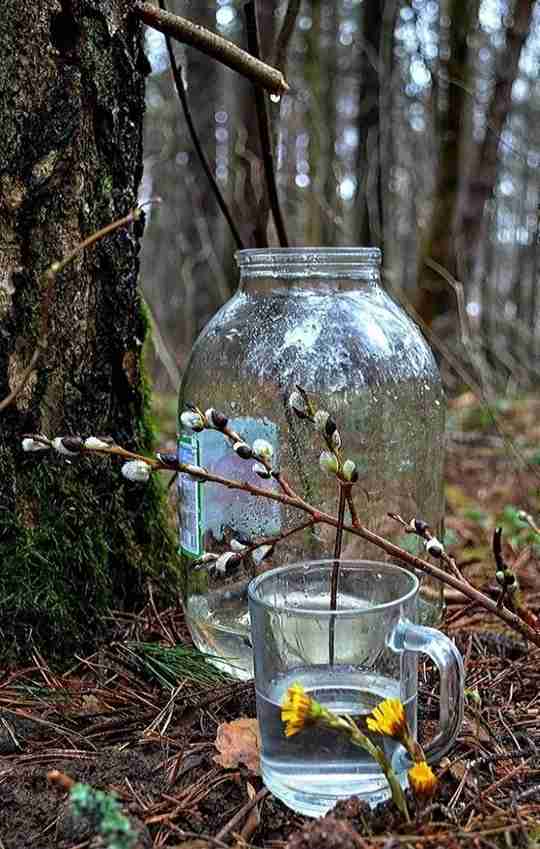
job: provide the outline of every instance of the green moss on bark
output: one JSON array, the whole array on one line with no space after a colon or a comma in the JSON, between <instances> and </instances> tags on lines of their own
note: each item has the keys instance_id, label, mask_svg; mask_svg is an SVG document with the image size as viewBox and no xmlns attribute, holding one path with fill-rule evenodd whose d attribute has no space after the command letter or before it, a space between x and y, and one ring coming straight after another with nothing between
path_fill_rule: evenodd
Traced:
<instances>
[{"instance_id":1,"label":"green moss on bark","mask_svg":"<svg viewBox=\"0 0 540 849\"><path fill-rule=\"evenodd\" d=\"M0 663L24 659L35 645L49 658L69 658L74 651L90 652L114 626L114 614L109 618L111 610L134 610L143 603L146 579L151 578L166 586L178 586L179 561L176 553L175 536L167 521L166 496L163 481L154 475L147 485L130 483L121 476L121 461L114 458L82 458L69 462L54 453L25 455L2 446L0 450L0 474L15 481L13 462L18 463L14 509L0 513L0 654ZM146 433L146 448L152 432L146 413L139 418L139 428Z\"/></svg>"},{"instance_id":2,"label":"green moss on bark","mask_svg":"<svg viewBox=\"0 0 540 849\"><path fill-rule=\"evenodd\" d=\"M51 304L48 346L32 379L13 405L0 414L0 663L27 655L34 644L48 657L69 658L73 651L91 652L113 622L104 618L110 609L134 609L143 602L145 577L163 577L176 584L177 557L161 482L153 480L146 486L129 483L120 474L120 463L109 458L79 459L69 463L58 455L24 455L20 443L25 432L43 432L50 436L111 434L124 447L145 452L153 447L142 353L147 326L137 287L139 235L134 229L119 232L94 246L57 277ZM0 336L0 399L15 386L35 347L40 323L43 272L90 234L126 214L135 205L142 168L142 120L144 108L144 78L147 68L140 25L130 15L134 0L81 0L75 5L48 0L22 8L18 0L7 0L0 25L6 48L0 59L0 71L5 81L0 126L0 197L2 322ZM13 65L18 73L3 73Z\"/></svg>"}]
</instances>

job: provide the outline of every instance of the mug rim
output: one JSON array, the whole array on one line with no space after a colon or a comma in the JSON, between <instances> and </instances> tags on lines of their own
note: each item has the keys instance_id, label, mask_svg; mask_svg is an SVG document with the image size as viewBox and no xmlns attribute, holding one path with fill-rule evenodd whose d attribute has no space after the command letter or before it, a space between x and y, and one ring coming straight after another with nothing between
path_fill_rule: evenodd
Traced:
<instances>
[{"instance_id":1,"label":"mug rim","mask_svg":"<svg viewBox=\"0 0 540 849\"><path fill-rule=\"evenodd\" d=\"M411 581L411 588L400 596L390 601L376 604L366 609L360 609L348 608L340 610L324 610L273 603L264 599L257 595L260 585L267 579L289 572L304 570L306 564L328 567L329 572L336 560L332 558L298 561L263 572L250 582L247 589L249 602L279 613L289 613L300 616L304 615L317 616L324 619L329 618L350 618L368 615L399 606L415 597L419 591L420 583L418 578L413 572L394 564L379 561L365 560L340 560L340 566L348 567L358 571L374 571L374 566L378 572L394 573L399 571Z\"/></svg>"}]
</instances>

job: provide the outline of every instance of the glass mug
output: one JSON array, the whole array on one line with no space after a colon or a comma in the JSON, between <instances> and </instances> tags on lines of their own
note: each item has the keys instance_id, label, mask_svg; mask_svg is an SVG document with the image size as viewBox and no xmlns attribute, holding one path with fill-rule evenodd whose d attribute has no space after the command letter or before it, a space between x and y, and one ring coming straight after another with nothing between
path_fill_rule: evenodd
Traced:
<instances>
[{"instance_id":1,"label":"glass mug","mask_svg":"<svg viewBox=\"0 0 540 849\"><path fill-rule=\"evenodd\" d=\"M336 611L330 611L330 589L334 560L300 562L265 572L251 582L248 592L254 656L257 710L262 742L261 758L263 779L266 786L289 807L305 815L322 816L340 800L355 795L373 805L391 796L387 782L377 763L341 733L321 726L308 726L293 737L286 737L280 707L292 683L299 682L307 693L333 712L350 715L375 743L383 748L402 786L406 786L410 762L404 748L394 740L368 732L365 719L384 698L399 698L403 703L411 732L416 739L418 652L426 653L435 663L440 675L440 732L426 748L426 760L436 762L450 748L460 728L463 714L464 671L461 656L452 642L438 630L416 624L419 581L414 574L391 564L368 561L340 561ZM329 661L333 639L333 664Z\"/></svg>"}]
</instances>

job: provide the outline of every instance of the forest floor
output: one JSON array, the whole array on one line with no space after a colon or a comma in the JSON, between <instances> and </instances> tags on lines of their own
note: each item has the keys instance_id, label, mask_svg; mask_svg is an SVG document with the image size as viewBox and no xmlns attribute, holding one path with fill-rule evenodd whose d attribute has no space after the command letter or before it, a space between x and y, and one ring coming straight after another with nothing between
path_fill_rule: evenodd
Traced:
<instances>
[{"instance_id":1,"label":"forest floor","mask_svg":"<svg viewBox=\"0 0 540 849\"><path fill-rule=\"evenodd\" d=\"M373 847L447 847L540 846L540 649L524 645L518 635L502 630L499 622L450 593L444 629L455 639L466 661L466 717L457 742L436 770L440 781L435 803L421 817L406 825L389 804L369 814L353 800L343 803L323 820L311 820L295 814L265 791L253 763L253 748L227 769L217 762L216 735L222 723L256 716L253 683L230 682L194 663L188 649L173 647L190 642L178 605L159 610L152 597L139 615L115 615L114 641L90 658L74 658L71 670L58 674L37 653L31 666L0 674L0 849L84 849L110 845L95 835L91 817L75 818L62 783L47 778L52 769L100 790L113 791L138 834L137 846L227 849L252 846L273 849ZM480 588L496 597L491 550L493 527L503 526L507 561L518 564L519 577L530 607L540 609L540 537L517 511L524 510L536 518L540 511L540 402L531 399L498 405L497 414L502 431L468 395L452 404L447 459L447 543L464 573ZM421 664L419 687L421 736L431 737L438 711L437 683L429 664ZM158 656L152 646L159 643L163 649Z\"/></svg>"}]
</instances>

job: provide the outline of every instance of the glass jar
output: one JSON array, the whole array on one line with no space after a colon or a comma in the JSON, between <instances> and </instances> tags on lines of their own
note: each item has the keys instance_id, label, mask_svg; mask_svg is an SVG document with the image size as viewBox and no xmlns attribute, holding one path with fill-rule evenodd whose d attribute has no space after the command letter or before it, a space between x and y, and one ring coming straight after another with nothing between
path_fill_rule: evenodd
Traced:
<instances>
[{"instance_id":1,"label":"glass jar","mask_svg":"<svg viewBox=\"0 0 540 849\"><path fill-rule=\"evenodd\" d=\"M336 515L338 495L335 477L323 474L318 464L323 442L311 423L297 418L288 400L298 385L306 391L318 409L327 410L339 427L344 455L355 462L361 476L353 491L359 519L369 528L419 553L422 542L387 517L388 511L422 519L440 535L443 521L443 451L445 404L439 372L430 349L418 328L380 286L380 250L373 248L276 248L239 251L236 255L241 277L238 291L211 320L195 342L180 391L178 420L188 404L219 410L229 417L230 425L250 444L259 437L274 445L274 465L304 500ZM322 525L304 529L273 545L267 541L306 521L306 514L282 504L180 475L179 480L180 545L184 563L184 608L194 643L239 678L252 676L247 591L249 580L263 570L294 561L332 557L335 531ZM275 488L276 482L259 478L251 463L237 456L224 436L216 430L188 431L179 426L179 457L223 476ZM436 623L442 608L442 587L436 582L423 578L423 622ZM348 559L387 559L381 550L355 536L344 533L342 556ZM202 555L235 551L260 540L262 545L240 561L200 563Z\"/></svg>"}]
</instances>

